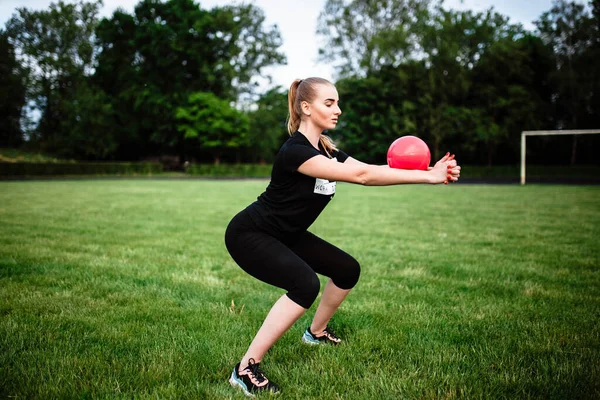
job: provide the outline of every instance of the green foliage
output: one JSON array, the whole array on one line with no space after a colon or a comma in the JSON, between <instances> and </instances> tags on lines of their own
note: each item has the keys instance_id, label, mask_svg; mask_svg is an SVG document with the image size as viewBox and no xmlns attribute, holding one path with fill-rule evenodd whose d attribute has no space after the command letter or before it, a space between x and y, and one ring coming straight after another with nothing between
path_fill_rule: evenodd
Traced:
<instances>
[{"instance_id":1,"label":"green foliage","mask_svg":"<svg viewBox=\"0 0 600 400\"><path fill-rule=\"evenodd\" d=\"M535 23L542 39L552 48L555 58L555 69L550 77L553 86L555 97L552 112L557 124L561 125L565 129L597 129L600 91L600 76L597 65L600 55L599 47L600 37L597 16L591 15L584 5L578 2L563 0L554 0L552 8L543 14ZM594 4L593 0L590 5Z\"/></svg>"},{"instance_id":2,"label":"green foliage","mask_svg":"<svg viewBox=\"0 0 600 400\"><path fill-rule=\"evenodd\" d=\"M55 152L58 156L83 159L93 159L102 160L114 158L119 139L113 129L115 122L115 113L107 95L101 90L96 87L90 87L87 81L80 85L75 95L66 106L67 116L62 123L64 133L56 139L57 148Z\"/></svg>"},{"instance_id":3,"label":"green foliage","mask_svg":"<svg viewBox=\"0 0 600 400\"><path fill-rule=\"evenodd\" d=\"M136 6L134 16L117 10L110 19L104 19L98 29L99 44L102 48L94 80L108 93L121 125L118 136L125 138L117 154L175 153L183 157L198 156L197 146L188 154L188 142L178 127L177 113L186 106L190 96L198 92L211 93L225 104L253 91L253 80L264 75L264 67L281 63L285 58L278 51L281 41L277 27L265 27L263 11L251 5L231 6L205 10L192 0L175 0L164 2L153 0L143 0ZM229 136L226 144L216 131L233 131L226 126L233 121L215 121L219 114L215 108L209 130L215 138L201 138L199 144L217 158L226 147L236 148L242 145L246 138ZM246 128L241 126L238 132L243 135ZM225 118L235 118L229 114Z\"/></svg>"},{"instance_id":4,"label":"green foliage","mask_svg":"<svg viewBox=\"0 0 600 400\"><path fill-rule=\"evenodd\" d=\"M340 102L343 112L338 128L330 134L342 149L358 159L377 164L386 164L385 155L390 144L398 137L414 133L415 124L413 119L414 103L404 96L408 75L398 74L364 78L350 78L339 81L337 85L340 97Z\"/></svg>"},{"instance_id":5,"label":"green foliage","mask_svg":"<svg viewBox=\"0 0 600 400\"><path fill-rule=\"evenodd\" d=\"M216 178L269 178L271 173L272 166L268 164L191 164L186 170L187 173L193 176L198 176Z\"/></svg>"},{"instance_id":6,"label":"green foliage","mask_svg":"<svg viewBox=\"0 0 600 400\"><path fill-rule=\"evenodd\" d=\"M89 99L81 100L80 96L88 91L79 90L86 85L86 79L92 71L94 53L93 38L99 9L102 3L98 1L85 2L80 0L69 4L61 0L56 3L51 3L49 10L34 11L21 7L6 24L9 40L15 48L19 49L22 65L26 66L29 73L27 80L27 100L33 102L42 115L37 128L33 135L39 142L41 147L51 152L64 151L65 141L63 137L72 127L73 122L79 119L71 107L72 102L83 101L89 103Z\"/></svg>"},{"instance_id":7,"label":"green foliage","mask_svg":"<svg viewBox=\"0 0 600 400\"><path fill-rule=\"evenodd\" d=\"M23 133L20 124L20 120L23 113L22 111L25 104L25 74L15 57L15 48L9 41L6 32L0 29L0 146L15 146L20 145L23 141Z\"/></svg>"},{"instance_id":8,"label":"green foliage","mask_svg":"<svg viewBox=\"0 0 600 400\"><path fill-rule=\"evenodd\" d=\"M237 5L217 7L210 11L218 28L216 37L226 44L230 58L226 64L221 64L225 68L230 69L228 82L229 87L237 97L254 97L257 86L262 78L270 79L264 72L265 67L286 64L286 56L277 50L282 46L283 42L277 26L266 26L265 21L266 17L263 10L251 4L241 4Z\"/></svg>"},{"instance_id":9,"label":"green foliage","mask_svg":"<svg viewBox=\"0 0 600 400\"><path fill-rule=\"evenodd\" d=\"M148 153L150 145L148 136L143 137L142 128L146 126L146 118L145 111L140 107L135 106L137 96L141 96L140 86L145 87L143 83L138 82L135 65L139 62L139 54L135 46L135 19L130 15L118 10L113 13L112 19L102 19L96 30L97 41L101 50L98 59L98 63L95 74L91 78L94 85L101 87L106 94L115 116L115 122L111 128L111 132L119 139L118 147L114 154L116 159L134 159L139 158Z\"/></svg>"},{"instance_id":10,"label":"green foliage","mask_svg":"<svg viewBox=\"0 0 600 400\"><path fill-rule=\"evenodd\" d=\"M476 69L482 57L488 52L490 47L499 40L513 41L523 31L518 27L509 24L507 18L491 10L483 13L474 13L470 11L445 10L440 4L432 15L432 23L423 28L421 44L426 55L424 64L426 77L421 86L418 103L422 112L419 118L419 133L431 141L433 157L438 160L449 148L452 142L476 142L478 137L475 132L494 132L494 128L481 119L473 119L469 125L468 118L482 117L491 110L476 102L469 102L469 98L478 83L471 75L471 70ZM459 128L468 129L465 135ZM485 111L477 112L480 107Z\"/></svg>"},{"instance_id":11,"label":"green foliage","mask_svg":"<svg viewBox=\"0 0 600 400\"><path fill-rule=\"evenodd\" d=\"M542 17L544 32L540 38L509 22L508 18L491 9L480 13L447 9L440 4L430 8L429 2L421 2L412 9L406 10L407 0L382 0L373 2L329 0L322 15L320 33L328 42L321 50L336 67L342 79L338 82L344 112L334 136L349 153L368 162L382 163L387 147L398 136L410 134L423 138L429 145L435 160L448 151L459 153L462 163L495 164L517 163L519 159L520 134L524 130L568 128L563 115L569 115L586 124L577 124L578 128L594 128L600 118L599 107L595 107L600 91L598 69L594 67L600 60L598 32L591 29L593 20L581 5L557 2L553 9ZM559 160L555 152L545 154L543 162ZM554 38L555 50L545 45L546 37ZM409 21L400 25L393 21L394 17ZM396 46L384 46L387 40L393 40ZM572 61L571 69L564 68L568 60ZM593 157L585 156L588 163L594 162ZM421 15L421 19L411 19L411 15ZM576 96L579 102L570 102Z\"/></svg>"},{"instance_id":12,"label":"green foliage","mask_svg":"<svg viewBox=\"0 0 600 400\"><path fill-rule=\"evenodd\" d=\"M597 12L597 1L590 1L592 13L584 5L577 2L564 0L554 0L552 8L546 12L535 22L542 40L554 51L554 68L549 77L553 98L551 112L553 123L563 129L596 129L600 118L600 73L596 66L600 59L600 24ZM571 140L571 164L575 164L577 160L579 137L575 136Z\"/></svg>"},{"instance_id":13,"label":"green foliage","mask_svg":"<svg viewBox=\"0 0 600 400\"><path fill-rule=\"evenodd\" d=\"M99 0L58 1L43 11L19 8L0 33L0 145L17 146L25 137L27 146L59 157L93 160L141 160L163 155L179 161L271 162L286 137L285 121L287 117L287 97L279 86L257 94L258 85L269 80L265 67L286 63L280 50L282 39L276 26L267 26L264 12L254 5L240 4L204 9L194 0L140 0L131 14L120 9L98 22ZM430 0L328 0L319 16L318 33L323 39L320 58L336 67L343 112L338 129L329 133L346 152L366 162L384 163L387 147L396 137L411 134L423 138L431 148L434 160L449 150L459 154L461 162L473 164L515 164L519 158L519 136L522 130L596 128L600 115L600 5L592 0L588 7L575 1L557 0L536 22L537 32L528 32L492 9L483 12L457 11ZM567 144L561 139L542 139L531 146L533 162L597 163L587 139L575 136ZM196 93L212 93L194 106L189 99ZM42 118L33 122L31 110L38 110ZM563 155L565 146L571 149L567 156ZM201 121L205 112L210 121Z\"/></svg>"},{"instance_id":14,"label":"green foliage","mask_svg":"<svg viewBox=\"0 0 600 400\"><path fill-rule=\"evenodd\" d=\"M508 144L515 163L519 148L521 130L551 129L551 119L549 115L551 100L551 93L548 87L547 78L552 71L552 55L539 39L529 34L515 40L504 38L498 40L484 53L472 72L473 87L470 93L470 103L481 111L480 125L476 131L477 148L482 149L487 156L487 165L491 165L496 151L502 144Z\"/></svg>"},{"instance_id":15,"label":"green foliage","mask_svg":"<svg viewBox=\"0 0 600 400\"><path fill-rule=\"evenodd\" d=\"M10 162L8 163L0 162L0 176L11 179L18 178L44 176L79 176L83 175L90 176L117 175L149 175L161 173L163 170L163 165L155 163L111 163L107 162L99 163L71 162L67 163L57 162Z\"/></svg>"},{"instance_id":16,"label":"green foliage","mask_svg":"<svg viewBox=\"0 0 600 400\"><path fill-rule=\"evenodd\" d=\"M209 90L220 96L227 95L227 76L217 68L224 59L217 59L209 53L216 50L210 39L217 29L208 11L202 9L191 0L163 2L152 0L143 0L136 5L133 17L127 16L120 12L114 14L112 20L103 19L98 41L104 49L99 61L99 66L96 78L100 83L108 82L111 89L116 89L115 107L120 96L124 96L129 107L122 110L119 117L133 132L126 135L137 137L150 148L150 152L165 153L174 150L178 151L182 144L183 137L178 134L175 118L176 109L184 104L190 92L198 90ZM134 59L129 64L129 56L121 54L130 46L122 46L121 40L131 43ZM110 78L116 63L121 70L116 83L110 83Z\"/></svg>"},{"instance_id":17,"label":"green foliage","mask_svg":"<svg viewBox=\"0 0 600 400\"><path fill-rule=\"evenodd\" d=\"M252 162L266 162L271 163L274 159L279 148L289 137L287 129L288 105L287 92L282 90L279 86L266 92L258 98L255 109L247 112L250 124L248 136L248 140L251 145L247 147L245 158Z\"/></svg>"},{"instance_id":18,"label":"green foliage","mask_svg":"<svg viewBox=\"0 0 600 400\"><path fill-rule=\"evenodd\" d=\"M597 269L600 264L600 192L598 187L489 185L422 186L418 185L378 188L340 184L335 198L310 230L356 257L362 265L361 278L331 322L346 344L334 347L306 347L300 339L315 312L316 304L269 351L261 364L269 378L282 387L281 399L517 399L591 399L600 397L600 276ZM265 189L265 181L153 180L84 180L72 182L0 182L0 338L1 398L91 398L240 399L245 397L226 382L235 363L239 361L273 303L284 291L259 282L240 269L228 254L222 236L229 220Z\"/></svg>"},{"instance_id":19,"label":"green foliage","mask_svg":"<svg viewBox=\"0 0 600 400\"><path fill-rule=\"evenodd\" d=\"M223 100L208 92L191 93L186 106L177 108L175 115L178 122L178 129L183 133L187 143L197 143L197 146L211 152L217 165L223 152L227 149L237 149L248 144L248 116L234 108L227 100Z\"/></svg>"},{"instance_id":20,"label":"green foliage","mask_svg":"<svg viewBox=\"0 0 600 400\"><path fill-rule=\"evenodd\" d=\"M17 48L22 69L29 71L26 97L42 115L35 130L30 135L40 148L60 156L84 159L138 159L152 155L170 153L185 157L185 139L179 132L175 115L177 108L185 106L191 92L210 92L226 102L254 94L257 79L267 76L264 71L265 66L283 63L286 59L279 51L281 40L277 26L266 27L263 10L251 5L230 6L205 10L192 0L143 0L136 5L133 16L120 10L98 23L97 16L102 1L77 1L70 4L60 0L51 4L48 10L36 11L20 8L7 24L6 61L10 61L11 47ZM7 97L13 110L7 116L20 113L23 104L16 85L11 92L15 99ZM18 80L20 76L10 73L7 78ZM2 68L16 69L8 64Z\"/></svg>"},{"instance_id":21,"label":"green foliage","mask_svg":"<svg viewBox=\"0 0 600 400\"><path fill-rule=\"evenodd\" d=\"M588 183L595 184L600 183L600 166L587 165L577 166L526 165L527 183ZM499 165L489 166L465 165L461 174L461 181L466 182L475 182L479 181L493 183L520 183L520 165Z\"/></svg>"},{"instance_id":22,"label":"green foliage","mask_svg":"<svg viewBox=\"0 0 600 400\"><path fill-rule=\"evenodd\" d=\"M46 163L63 163L76 162L73 160L60 159L50 155L38 152L29 151L19 148L0 148L0 162L23 162Z\"/></svg>"},{"instance_id":23,"label":"green foliage","mask_svg":"<svg viewBox=\"0 0 600 400\"><path fill-rule=\"evenodd\" d=\"M381 1L355 0L327 0L319 17L317 33L325 39L325 44L319 50L321 61L334 63L342 77L370 75L384 67L396 67L411 57L418 46L415 33L429 18L429 6L432 0L385 0Z\"/></svg>"}]
</instances>

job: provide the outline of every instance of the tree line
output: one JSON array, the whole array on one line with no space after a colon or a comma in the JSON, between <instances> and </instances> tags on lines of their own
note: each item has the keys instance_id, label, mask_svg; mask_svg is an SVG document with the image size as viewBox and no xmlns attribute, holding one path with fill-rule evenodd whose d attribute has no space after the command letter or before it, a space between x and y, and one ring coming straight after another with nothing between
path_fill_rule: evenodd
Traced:
<instances>
[{"instance_id":1,"label":"tree line","mask_svg":"<svg viewBox=\"0 0 600 400\"><path fill-rule=\"evenodd\" d=\"M270 162L286 136L287 88L275 87L259 93L269 79L264 69L286 63L278 26L266 26L264 11L253 5L233 5L204 9L192 0L141 0L131 14L119 8L109 18L98 18L102 1L59 1L44 10L17 9L0 34L0 122L2 127L0 147L24 146L62 157L84 160L143 160L170 154L181 162ZM492 9L481 12L451 10L432 0L327 0L318 20L321 62L333 64L343 113L336 130L329 133L344 150L363 161L383 163L389 143L401 135L417 135L427 141L435 158L448 149L460 154L463 164L506 164L518 161L521 130L600 128L600 1L592 0L587 4L558 0L535 21L536 31L530 32ZM534 162L598 163L592 152L599 142L597 135L586 137L539 138L530 145Z\"/></svg>"}]
</instances>

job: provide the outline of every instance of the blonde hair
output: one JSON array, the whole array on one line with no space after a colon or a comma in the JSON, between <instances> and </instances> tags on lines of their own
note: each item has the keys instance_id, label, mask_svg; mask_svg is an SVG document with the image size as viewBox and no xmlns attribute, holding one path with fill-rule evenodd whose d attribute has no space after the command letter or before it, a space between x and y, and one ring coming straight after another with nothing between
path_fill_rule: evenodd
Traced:
<instances>
[{"instance_id":1,"label":"blonde hair","mask_svg":"<svg viewBox=\"0 0 600 400\"><path fill-rule=\"evenodd\" d=\"M302 101L312 102L315 98L317 94L316 85L334 85L326 79L316 77L312 77L303 80L299 79L295 80L291 85L288 94L288 105L289 109L288 128L288 133L291 135L298 130L301 122L302 113L301 106ZM326 135L321 134L319 139L320 143L327 153L331 158L330 152L336 151L338 150L331 138Z\"/></svg>"}]
</instances>

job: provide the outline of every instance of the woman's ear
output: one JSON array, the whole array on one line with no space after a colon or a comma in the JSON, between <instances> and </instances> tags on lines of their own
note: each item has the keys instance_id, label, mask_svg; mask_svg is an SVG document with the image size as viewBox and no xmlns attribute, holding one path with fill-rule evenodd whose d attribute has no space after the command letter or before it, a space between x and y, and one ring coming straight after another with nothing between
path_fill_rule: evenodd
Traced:
<instances>
[{"instance_id":1,"label":"woman's ear","mask_svg":"<svg viewBox=\"0 0 600 400\"><path fill-rule=\"evenodd\" d=\"M310 108L310 104L306 101L302 101L301 104L301 108L304 115L309 116L311 115Z\"/></svg>"}]
</instances>

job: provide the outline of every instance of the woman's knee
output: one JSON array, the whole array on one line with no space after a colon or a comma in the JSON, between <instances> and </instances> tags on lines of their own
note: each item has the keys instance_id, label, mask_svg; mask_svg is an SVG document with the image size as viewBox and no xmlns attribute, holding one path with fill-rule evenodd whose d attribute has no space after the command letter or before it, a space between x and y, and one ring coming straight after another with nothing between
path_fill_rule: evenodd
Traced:
<instances>
[{"instance_id":1,"label":"woman's knee","mask_svg":"<svg viewBox=\"0 0 600 400\"><path fill-rule=\"evenodd\" d=\"M359 279L360 275L360 266L359 262L355 259L350 256L346 259L340 263L339 268L335 276L331 277L335 285L342 289L348 290L353 288L357 283Z\"/></svg>"},{"instance_id":2,"label":"woman's knee","mask_svg":"<svg viewBox=\"0 0 600 400\"><path fill-rule=\"evenodd\" d=\"M306 309L310 308L318 296L320 288L320 282L318 276L314 273L312 274L308 274L302 279L297 281L295 287L288 292L288 297L301 306Z\"/></svg>"}]
</instances>

